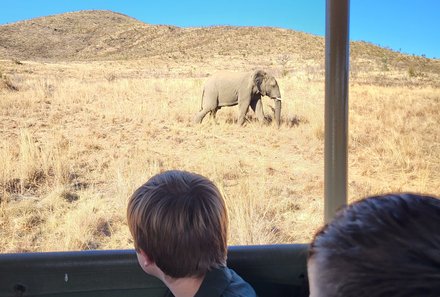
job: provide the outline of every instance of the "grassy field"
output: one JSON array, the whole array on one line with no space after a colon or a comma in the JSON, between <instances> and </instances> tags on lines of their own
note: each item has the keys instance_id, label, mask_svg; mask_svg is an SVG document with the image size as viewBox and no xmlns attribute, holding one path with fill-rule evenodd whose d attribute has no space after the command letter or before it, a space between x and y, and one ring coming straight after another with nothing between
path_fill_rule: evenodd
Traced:
<instances>
[{"instance_id":1,"label":"grassy field","mask_svg":"<svg viewBox=\"0 0 440 297\"><path fill-rule=\"evenodd\" d=\"M117 62L47 63L2 61L0 87L0 164L0 252L46 251L132 248L132 243L125 220L126 203L130 194L153 174L169 169L184 169L205 175L216 183L226 199L230 221L229 245L250 244L308 242L323 221L323 196L324 84L322 67L303 68L296 72L276 72L283 98L282 125L278 130L274 124L262 126L250 116L244 128L236 125L237 107L224 108L217 113L218 125L206 119L201 125L192 124L192 118L199 109L202 86L207 73L211 73L218 65L151 67L149 60ZM395 73L391 70L386 73L389 84L380 79L380 75L357 73L350 86L349 200L353 201L372 194L394 191L412 191L440 195L440 88L404 70ZM272 115L270 99L264 98L266 114Z\"/></svg>"}]
</instances>

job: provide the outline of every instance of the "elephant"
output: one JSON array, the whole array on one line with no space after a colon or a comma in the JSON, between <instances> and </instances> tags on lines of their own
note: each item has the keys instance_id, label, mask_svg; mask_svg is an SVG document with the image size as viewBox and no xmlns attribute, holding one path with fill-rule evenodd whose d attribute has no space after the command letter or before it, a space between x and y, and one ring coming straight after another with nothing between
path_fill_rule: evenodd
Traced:
<instances>
[{"instance_id":1,"label":"elephant","mask_svg":"<svg viewBox=\"0 0 440 297\"><path fill-rule=\"evenodd\" d=\"M243 125L249 106L253 109L258 119L262 123L266 121L263 111L263 107L261 99L262 96L267 96L275 100L275 120L279 128L280 124L281 104L281 96L278 84L275 78L262 70L257 70L250 72L220 72L210 77L205 83L202 96L201 109L196 115L194 119L196 123L201 123L206 114L210 112L215 121L216 112L222 107L239 105L238 125Z\"/></svg>"}]
</instances>

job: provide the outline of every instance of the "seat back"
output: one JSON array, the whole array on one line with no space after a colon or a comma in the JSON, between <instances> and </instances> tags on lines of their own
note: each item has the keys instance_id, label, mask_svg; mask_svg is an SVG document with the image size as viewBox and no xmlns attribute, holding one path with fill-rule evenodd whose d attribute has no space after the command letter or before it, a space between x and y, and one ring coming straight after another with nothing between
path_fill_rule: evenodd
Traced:
<instances>
[{"instance_id":1,"label":"seat back","mask_svg":"<svg viewBox=\"0 0 440 297\"><path fill-rule=\"evenodd\" d=\"M166 289L161 281L144 273L139 267L134 250L104 250L98 251L63 252L43 253L0 254L0 297L12 296L67 297L111 297L115 296L136 297L158 297L164 295ZM253 286L260 297L269 296L308 296L306 276L306 255L307 245L264 245L260 246L231 246L228 251L228 266L233 269Z\"/></svg>"}]
</instances>

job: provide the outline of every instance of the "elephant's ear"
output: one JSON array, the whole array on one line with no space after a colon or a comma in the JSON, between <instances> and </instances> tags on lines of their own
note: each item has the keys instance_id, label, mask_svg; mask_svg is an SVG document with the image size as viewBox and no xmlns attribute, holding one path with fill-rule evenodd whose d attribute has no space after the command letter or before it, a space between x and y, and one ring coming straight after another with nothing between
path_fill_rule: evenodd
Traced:
<instances>
[{"instance_id":1,"label":"elephant's ear","mask_svg":"<svg viewBox=\"0 0 440 297\"><path fill-rule=\"evenodd\" d=\"M267 74L265 71L261 70L256 70L253 74L253 81L258 90L263 96L266 95L265 88L263 87L262 86Z\"/></svg>"}]
</instances>

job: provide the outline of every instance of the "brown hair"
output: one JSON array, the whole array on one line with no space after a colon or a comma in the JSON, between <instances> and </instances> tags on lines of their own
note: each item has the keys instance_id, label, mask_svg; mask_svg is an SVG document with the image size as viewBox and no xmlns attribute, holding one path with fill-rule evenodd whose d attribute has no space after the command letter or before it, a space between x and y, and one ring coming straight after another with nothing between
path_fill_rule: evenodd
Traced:
<instances>
[{"instance_id":1,"label":"brown hair","mask_svg":"<svg viewBox=\"0 0 440 297\"><path fill-rule=\"evenodd\" d=\"M184 171L173 170L164 172L154 176L132 194L128 204L127 215L129 228L133 236L136 250L142 249L155 264L166 274L175 278L191 276L201 276L211 269L226 265L227 245L227 216L225 204L217 187L208 179L200 175Z\"/></svg>"},{"instance_id":2,"label":"brown hair","mask_svg":"<svg viewBox=\"0 0 440 297\"><path fill-rule=\"evenodd\" d=\"M370 197L352 204L339 212L333 220L315 235L309 251L309 260L313 259L319 275L318 280L323 287L327 297L344 296L370 297L383 296L395 297L426 296L440 296L440 200L434 197L405 193Z\"/></svg>"}]
</instances>

